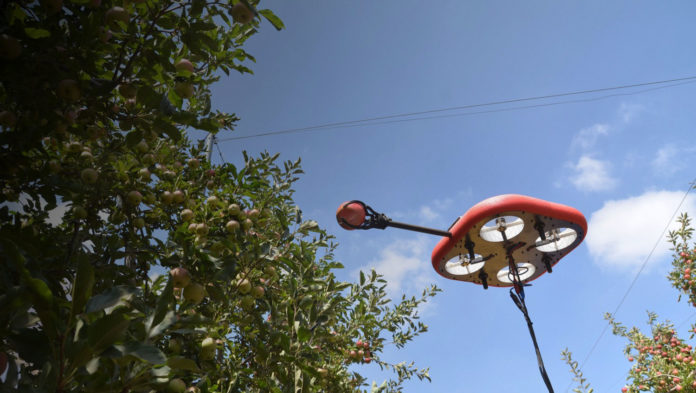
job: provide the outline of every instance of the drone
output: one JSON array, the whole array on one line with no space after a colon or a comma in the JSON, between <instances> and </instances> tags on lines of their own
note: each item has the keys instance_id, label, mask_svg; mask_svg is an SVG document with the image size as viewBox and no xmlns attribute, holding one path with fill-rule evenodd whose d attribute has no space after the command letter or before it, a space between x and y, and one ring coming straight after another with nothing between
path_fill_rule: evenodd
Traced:
<instances>
[{"instance_id":1,"label":"drone","mask_svg":"<svg viewBox=\"0 0 696 393\"><path fill-rule=\"evenodd\" d=\"M560 260L582 242L587 232L587 222L582 213L571 207L523 195L507 194L488 198L478 203L457 219L446 231L393 221L385 215L377 212L361 201L355 200L342 203L337 209L336 218L340 226L348 230L384 229L391 227L425 233L442 237L433 250L431 258L433 268L440 275L448 279L474 283L486 289L490 287L510 287L510 297L525 317L536 352L540 372L549 392L553 393L553 388L546 372L526 305L524 288L532 281L547 273L551 273Z\"/></svg>"}]
</instances>

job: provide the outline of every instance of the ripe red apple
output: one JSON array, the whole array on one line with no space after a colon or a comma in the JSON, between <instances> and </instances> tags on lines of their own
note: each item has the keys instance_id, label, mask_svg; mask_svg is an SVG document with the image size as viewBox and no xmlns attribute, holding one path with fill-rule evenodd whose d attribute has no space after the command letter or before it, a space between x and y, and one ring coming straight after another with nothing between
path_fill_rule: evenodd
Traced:
<instances>
[{"instance_id":1,"label":"ripe red apple","mask_svg":"<svg viewBox=\"0 0 696 393\"><path fill-rule=\"evenodd\" d=\"M170 380L168 384L166 389L167 393L184 393L186 390L186 385L184 381L179 378L175 378Z\"/></svg>"},{"instance_id":2,"label":"ripe red apple","mask_svg":"<svg viewBox=\"0 0 696 393\"><path fill-rule=\"evenodd\" d=\"M238 282L237 287L240 293L243 294L248 294L251 290L252 286L248 279L243 279Z\"/></svg>"},{"instance_id":3,"label":"ripe red apple","mask_svg":"<svg viewBox=\"0 0 696 393\"><path fill-rule=\"evenodd\" d=\"M356 229L350 226L358 226L362 224L365 219L365 210L360 204L356 203L351 203L345 202L339 206L336 213L336 217L339 224L342 228L349 230Z\"/></svg>"},{"instance_id":4,"label":"ripe red apple","mask_svg":"<svg viewBox=\"0 0 696 393\"><path fill-rule=\"evenodd\" d=\"M175 85L174 90L177 95L182 98L191 98L194 94L194 86L189 82L177 82Z\"/></svg>"},{"instance_id":5,"label":"ripe red apple","mask_svg":"<svg viewBox=\"0 0 696 393\"><path fill-rule=\"evenodd\" d=\"M621 388L621 391L624 393L626 393L628 390L629 389L625 386Z\"/></svg>"},{"instance_id":6,"label":"ripe red apple","mask_svg":"<svg viewBox=\"0 0 696 393\"><path fill-rule=\"evenodd\" d=\"M364 362L369 364L370 363L372 359L369 357L365 357L364 360Z\"/></svg>"},{"instance_id":7,"label":"ripe red apple","mask_svg":"<svg viewBox=\"0 0 696 393\"><path fill-rule=\"evenodd\" d=\"M95 169L91 168L86 168L81 171L81 177L82 181L88 184L93 184L97 181L98 177L98 173Z\"/></svg>"},{"instance_id":8,"label":"ripe red apple","mask_svg":"<svg viewBox=\"0 0 696 393\"><path fill-rule=\"evenodd\" d=\"M170 276L172 277L172 281L174 288L186 288L190 283L191 278L188 270L182 267L177 267L170 270Z\"/></svg>"},{"instance_id":9,"label":"ripe red apple","mask_svg":"<svg viewBox=\"0 0 696 393\"><path fill-rule=\"evenodd\" d=\"M187 73L193 73L195 70L193 63L189 60L185 58L184 58L182 59L181 59L175 63L175 67L177 71Z\"/></svg>"},{"instance_id":10,"label":"ripe red apple","mask_svg":"<svg viewBox=\"0 0 696 393\"><path fill-rule=\"evenodd\" d=\"M254 17L254 13L247 5L240 1L232 7L229 12L233 18L235 22L242 24L246 24L252 21Z\"/></svg>"},{"instance_id":11,"label":"ripe red apple","mask_svg":"<svg viewBox=\"0 0 696 393\"><path fill-rule=\"evenodd\" d=\"M5 58L3 59L13 60L19 57L22 51L22 46L19 40L13 37L6 34L0 34L0 57Z\"/></svg>"},{"instance_id":12,"label":"ripe red apple","mask_svg":"<svg viewBox=\"0 0 696 393\"><path fill-rule=\"evenodd\" d=\"M121 7L115 6L110 9L106 12L105 17L106 25L113 29L120 29L118 22L122 22L126 24L128 23L130 18L128 11Z\"/></svg>"},{"instance_id":13,"label":"ripe red apple","mask_svg":"<svg viewBox=\"0 0 696 393\"><path fill-rule=\"evenodd\" d=\"M78 82L74 80L70 79L64 79L59 82L56 92L58 97L69 102L74 102L80 99L81 94Z\"/></svg>"},{"instance_id":14,"label":"ripe red apple","mask_svg":"<svg viewBox=\"0 0 696 393\"><path fill-rule=\"evenodd\" d=\"M205 289L202 285L195 283L191 283L185 287L184 287L183 291L183 295L186 300L194 304L198 304L202 301L205 296Z\"/></svg>"}]
</instances>

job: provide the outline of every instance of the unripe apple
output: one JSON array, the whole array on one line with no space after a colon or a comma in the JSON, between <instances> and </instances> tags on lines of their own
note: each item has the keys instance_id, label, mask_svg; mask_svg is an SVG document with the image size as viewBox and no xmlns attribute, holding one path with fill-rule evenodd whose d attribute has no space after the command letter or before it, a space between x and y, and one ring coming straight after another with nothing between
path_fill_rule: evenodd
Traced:
<instances>
[{"instance_id":1,"label":"unripe apple","mask_svg":"<svg viewBox=\"0 0 696 393\"><path fill-rule=\"evenodd\" d=\"M198 223L196 229L196 234L203 236L207 235L209 231L209 230L208 226L204 223Z\"/></svg>"},{"instance_id":2,"label":"unripe apple","mask_svg":"<svg viewBox=\"0 0 696 393\"><path fill-rule=\"evenodd\" d=\"M120 84L118 87L119 93L125 98L135 98L137 94L137 90L136 87L131 84L127 83L123 83L125 84Z\"/></svg>"},{"instance_id":3,"label":"unripe apple","mask_svg":"<svg viewBox=\"0 0 696 393\"><path fill-rule=\"evenodd\" d=\"M197 227L197 224L196 223L192 223L188 225L188 228L189 232L195 232Z\"/></svg>"},{"instance_id":4,"label":"unripe apple","mask_svg":"<svg viewBox=\"0 0 696 393\"><path fill-rule=\"evenodd\" d=\"M173 199L175 203L183 203L185 200L185 193L181 190L177 190L173 192Z\"/></svg>"},{"instance_id":5,"label":"unripe apple","mask_svg":"<svg viewBox=\"0 0 696 393\"><path fill-rule=\"evenodd\" d=\"M218 197L214 195L212 195L208 197L206 201L207 203L208 204L212 206L217 206L219 203L220 202Z\"/></svg>"},{"instance_id":6,"label":"unripe apple","mask_svg":"<svg viewBox=\"0 0 696 393\"><path fill-rule=\"evenodd\" d=\"M152 154L146 154L142 156L142 162L148 165L152 165L155 161L155 156Z\"/></svg>"},{"instance_id":7,"label":"unripe apple","mask_svg":"<svg viewBox=\"0 0 696 393\"><path fill-rule=\"evenodd\" d=\"M88 214L86 209L83 207L79 205L74 205L72 208L73 216L77 219L86 219Z\"/></svg>"},{"instance_id":8,"label":"unripe apple","mask_svg":"<svg viewBox=\"0 0 696 393\"><path fill-rule=\"evenodd\" d=\"M240 1L231 8L229 12L233 18L235 22L242 24L246 24L252 21L254 17L254 13L251 11L247 5Z\"/></svg>"},{"instance_id":9,"label":"unripe apple","mask_svg":"<svg viewBox=\"0 0 696 393\"><path fill-rule=\"evenodd\" d=\"M191 73L195 72L193 63L187 59L186 60L185 58L180 60L175 63L175 67L177 71L185 73Z\"/></svg>"},{"instance_id":10,"label":"unripe apple","mask_svg":"<svg viewBox=\"0 0 696 393\"><path fill-rule=\"evenodd\" d=\"M134 227L138 229L140 229L144 227L145 226L145 222L144 218L140 217L135 217L132 222Z\"/></svg>"},{"instance_id":11,"label":"unripe apple","mask_svg":"<svg viewBox=\"0 0 696 393\"><path fill-rule=\"evenodd\" d=\"M255 305L255 299L251 296L247 295L241 298L241 306L244 310L249 311L253 309Z\"/></svg>"},{"instance_id":12,"label":"unripe apple","mask_svg":"<svg viewBox=\"0 0 696 393\"><path fill-rule=\"evenodd\" d=\"M97 181L98 177L98 173L95 169L91 168L86 168L81 171L81 177L82 181L88 184L93 184Z\"/></svg>"},{"instance_id":13,"label":"unripe apple","mask_svg":"<svg viewBox=\"0 0 696 393\"><path fill-rule=\"evenodd\" d=\"M22 46L19 40L13 37L6 34L0 34L0 57L10 60L14 60L20 56L22 50Z\"/></svg>"},{"instance_id":14,"label":"unripe apple","mask_svg":"<svg viewBox=\"0 0 696 393\"><path fill-rule=\"evenodd\" d=\"M176 176L176 172L175 172L171 170L165 170L162 174L163 177L167 179L174 179Z\"/></svg>"},{"instance_id":15,"label":"unripe apple","mask_svg":"<svg viewBox=\"0 0 696 393\"><path fill-rule=\"evenodd\" d=\"M231 215L236 216L241 210L239 205L235 203L228 205L228 213Z\"/></svg>"},{"instance_id":16,"label":"unripe apple","mask_svg":"<svg viewBox=\"0 0 696 393\"><path fill-rule=\"evenodd\" d=\"M177 338L170 338L168 345L169 350L173 353L177 354L181 352L182 346L181 340Z\"/></svg>"},{"instance_id":17,"label":"unripe apple","mask_svg":"<svg viewBox=\"0 0 696 393\"><path fill-rule=\"evenodd\" d=\"M187 222L193 219L194 215L193 211L189 209L184 209L180 214L181 217L183 221Z\"/></svg>"},{"instance_id":18,"label":"unripe apple","mask_svg":"<svg viewBox=\"0 0 696 393\"><path fill-rule=\"evenodd\" d=\"M242 222L242 226L244 230L248 230L253 226L253 222L248 218L243 221Z\"/></svg>"},{"instance_id":19,"label":"unripe apple","mask_svg":"<svg viewBox=\"0 0 696 393\"><path fill-rule=\"evenodd\" d=\"M122 22L126 24L128 23L130 18L128 11L121 7L115 6L110 9L106 12L105 17L106 25L113 29L120 29L118 22Z\"/></svg>"},{"instance_id":20,"label":"unripe apple","mask_svg":"<svg viewBox=\"0 0 696 393\"><path fill-rule=\"evenodd\" d=\"M166 389L167 393L184 393L186 390L186 385L184 381L179 378L175 378L170 380L168 384Z\"/></svg>"},{"instance_id":21,"label":"unripe apple","mask_svg":"<svg viewBox=\"0 0 696 393\"><path fill-rule=\"evenodd\" d=\"M255 299L259 299L263 297L265 293L265 289L261 286L256 286L251 289L251 294Z\"/></svg>"},{"instance_id":22,"label":"unripe apple","mask_svg":"<svg viewBox=\"0 0 696 393\"><path fill-rule=\"evenodd\" d=\"M186 391L186 393L201 393L201 389L195 386L190 386Z\"/></svg>"},{"instance_id":23,"label":"unripe apple","mask_svg":"<svg viewBox=\"0 0 696 393\"><path fill-rule=\"evenodd\" d=\"M146 141L145 140L141 140L139 143L134 146L135 151L141 154L147 153L149 151L149 147Z\"/></svg>"},{"instance_id":24,"label":"unripe apple","mask_svg":"<svg viewBox=\"0 0 696 393\"><path fill-rule=\"evenodd\" d=\"M328 370L324 368L317 368L317 373L323 378L327 377L328 375Z\"/></svg>"},{"instance_id":25,"label":"unripe apple","mask_svg":"<svg viewBox=\"0 0 696 393\"><path fill-rule=\"evenodd\" d=\"M221 242L214 242L210 249L210 253L215 257L220 257L226 248L226 246Z\"/></svg>"},{"instance_id":26,"label":"unripe apple","mask_svg":"<svg viewBox=\"0 0 696 393\"><path fill-rule=\"evenodd\" d=\"M80 153L80 159L84 160L85 161L92 161L93 157L90 151L82 151L84 152Z\"/></svg>"},{"instance_id":27,"label":"unripe apple","mask_svg":"<svg viewBox=\"0 0 696 393\"><path fill-rule=\"evenodd\" d=\"M248 217L253 220L257 218L259 216L260 212L258 209L253 209L249 211L248 210L247 215Z\"/></svg>"},{"instance_id":28,"label":"unripe apple","mask_svg":"<svg viewBox=\"0 0 696 393\"><path fill-rule=\"evenodd\" d=\"M238 221L234 220L231 220L226 223L226 228L230 233L234 233L235 232L240 228L240 224Z\"/></svg>"},{"instance_id":29,"label":"unripe apple","mask_svg":"<svg viewBox=\"0 0 696 393\"><path fill-rule=\"evenodd\" d=\"M238 282L237 286L240 293L245 295L249 293L251 289L251 284L248 279L243 279Z\"/></svg>"},{"instance_id":30,"label":"unripe apple","mask_svg":"<svg viewBox=\"0 0 696 393\"><path fill-rule=\"evenodd\" d=\"M216 345L215 341L212 337L207 337L202 341L201 346L201 350L199 355L201 359L205 360L209 360L213 359L215 355Z\"/></svg>"},{"instance_id":31,"label":"unripe apple","mask_svg":"<svg viewBox=\"0 0 696 393\"><path fill-rule=\"evenodd\" d=\"M196 158L190 158L188 161L189 166L193 168L198 168L200 164L200 161Z\"/></svg>"},{"instance_id":32,"label":"unripe apple","mask_svg":"<svg viewBox=\"0 0 696 393\"><path fill-rule=\"evenodd\" d=\"M197 283L191 283L185 287L184 287L183 291L183 295L186 300L194 304L198 304L202 301L205 296L205 288L201 285Z\"/></svg>"},{"instance_id":33,"label":"unripe apple","mask_svg":"<svg viewBox=\"0 0 696 393\"><path fill-rule=\"evenodd\" d=\"M189 82L177 82L175 85L174 90L177 95L182 98L191 98L194 94L194 86Z\"/></svg>"},{"instance_id":34,"label":"unripe apple","mask_svg":"<svg viewBox=\"0 0 696 393\"><path fill-rule=\"evenodd\" d=\"M126 203L130 205L135 206L139 205L142 201L143 198L141 193L138 191L133 190L129 192L126 196Z\"/></svg>"},{"instance_id":35,"label":"unripe apple","mask_svg":"<svg viewBox=\"0 0 696 393\"><path fill-rule=\"evenodd\" d=\"M59 98L71 102L77 101L81 96L79 85L77 81L70 79L64 79L59 82L56 92Z\"/></svg>"},{"instance_id":36,"label":"unripe apple","mask_svg":"<svg viewBox=\"0 0 696 393\"><path fill-rule=\"evenodd\" d=\"M4 126L9 128L14 126L16 123L16 116L11 112L5 110L0 112L0 125Z\"/></svg>"},{"instance_id":37,"label":"unripe apple","mask_svg":"<svg viewBox=\"0 0 696 393\"><path fill-rule=\"evenodd\" d=\"M177 267L170 270L170 276L172 277L172 281L174 288L186 288L190 283L191 278L189 273L187 269L181 267Z\"/></svg>"},{"instance_id":38,"label":"unripe apple","mask_svg":"<svg viewBox=\"0 0 696 393\"><path fill-rule=\"evenodd\" d=\"M149 181L151 178L151 173L148 168L143 168L139 170L138 174L141 179L145 181Z\"/></svg>"},{"instance_id":39,"label":"unripe apple","mask_svg":"<svg viewBox=\"0 0 696 393\"><path fill-rule=\"evenodd\" d=\"M173 196L171 192L168 191L164 191L161 196L161 201L165 204L171 204L173 200Z\"/></svg>"}]
</instances>

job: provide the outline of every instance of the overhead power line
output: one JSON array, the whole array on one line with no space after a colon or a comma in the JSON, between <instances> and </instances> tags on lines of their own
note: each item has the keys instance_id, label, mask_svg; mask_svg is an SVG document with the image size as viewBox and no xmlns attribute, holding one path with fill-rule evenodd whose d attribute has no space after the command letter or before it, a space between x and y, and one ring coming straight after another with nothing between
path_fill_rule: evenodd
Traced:
<instances>
[{"instance_id":1,"label":"overhead power line","mask_svg":"<svg viewBox=\"0 0 696 393\"><path fill-rule=\"evenodd\" d=\"M220 142L302 132L335 128L341 128L371 125L375 125L440 118L471 115L533 108L579 102L593 101L610 97L635 94L657 89L671 87L696 82L696 76L687 77L617 86L545 95L488 102L405 113L379 116L355 120L327 123L318 125L270 131L254 133L250 135L219 139ZM416 116L477 108L508 104L556 98L588 94L658 85L667 85L635 92L610 95L585 99L538 104L525 106L455 114L412 118ZM391 120L389 121L377 122L381 120Z\"/></svg>"},{"instance_id":2,"label":"overhead power line","mask_svg":"<svg viewBox=\"0 0 696 393\"><path fill-rule=\"evenodd\" d=\"M624 303L639 277L658 246L664 239L665 234L672 223L691 190L693 189L696 182L695 178L689 185L676 209L673 213L647 256L626 291L617 305L611 315L615 316ZM602 331L595 341L590 350L580 365L581 370L586 364L606 332L610 324L607 322ZM571 382L566 389L566 392L568 392L573 382Z\"/></svg>"}]
</instances>

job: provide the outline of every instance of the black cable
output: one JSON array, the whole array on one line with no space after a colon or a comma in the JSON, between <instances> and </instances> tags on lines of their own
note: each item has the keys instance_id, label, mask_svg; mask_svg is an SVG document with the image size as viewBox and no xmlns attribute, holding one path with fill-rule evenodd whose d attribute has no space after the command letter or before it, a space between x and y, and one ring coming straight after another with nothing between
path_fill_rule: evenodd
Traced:
<instances>
[{"instance_id":1,"label":"black cable","mask_svg":"<svg viewBox=\"0 0 696 393\"><path fill-rule=\"evenodd\" d=\"M220 139L221 142L283 134L309 131L330 128L340 128L380 124L386 124L394 122L400 122L468 115L516 110L578 102L592 101L622 95L630 95L655 89L647 89L639 92L611 95L591 99L564 101L560 102L494 110L490 111L471 112L447 116L439 116L421 117L413 119L404 119L392 121L376 123L367 123L379 120L383 120L449 111L459 110L537 100L593 93L669 83L676 82L692 81L696 80L696 76L689 77L619 86L540 96L505 100L483 103L414 112L399 114L381 116L357 120L329 123L319 125L258 133L251 135ZM678 86L686 83L679 83L664 87Z\"/></svg>"}]
</instances>

